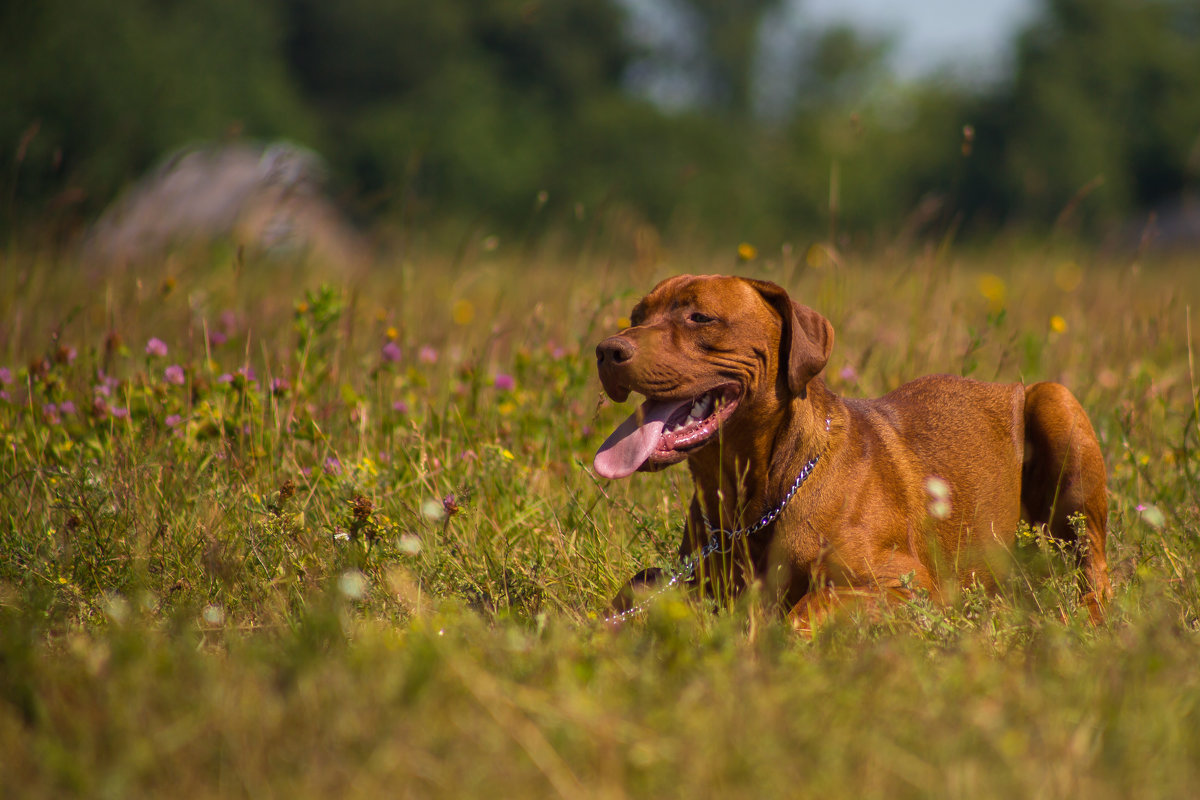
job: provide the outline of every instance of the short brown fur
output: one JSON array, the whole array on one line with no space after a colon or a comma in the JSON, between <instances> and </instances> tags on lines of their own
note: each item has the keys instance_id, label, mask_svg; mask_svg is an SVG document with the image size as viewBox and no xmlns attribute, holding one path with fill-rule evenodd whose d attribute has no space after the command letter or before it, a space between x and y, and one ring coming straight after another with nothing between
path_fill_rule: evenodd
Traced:
<instances>
[{"instance_id":1,"label":"short brown fur","mask_svg":"<svg viewBox=\"0 0 1200 800\"><path fill-rule=\"evenodd\" d=\"M1076 543L1087 605L1093 620L1099 620L1110 589L1105 556L1107 500L1105 467L1098 440L1084 411L1069 390L1057 383L997 384L944 375L921 377L878 399L845 399L828 390L821 375L834 344L833 326L817 312L790 299L783 288L768 282L732 277L682 275L661 282L634 308L633 325L597 346L600 377L608 395L622 402L632 390L657 399L696 396L722 382L736 380L744 393L717 440L687 455L695 488L679 553L690 554L708 541L701 515L729 530L748 525L778 503L808 459L820 455L815 470L777 520L719 563L715 554L701 568L708 591L728 598L755 579L771 588L798 628L810 629L836 607L905 597L918 586L938 599L948 585L995 585L995 554L1011 549L1021 517L1070 542L1077 538L1068 518L1081 513L1086 521L1086 541ZM629 608L635 588L655 580L656 570L637 575L613 602L616 609ZM942 486L948 489L948 509L931 506ZM697 325L691 316L698 312L717 321Z\"/></svg>"}]
</instances>

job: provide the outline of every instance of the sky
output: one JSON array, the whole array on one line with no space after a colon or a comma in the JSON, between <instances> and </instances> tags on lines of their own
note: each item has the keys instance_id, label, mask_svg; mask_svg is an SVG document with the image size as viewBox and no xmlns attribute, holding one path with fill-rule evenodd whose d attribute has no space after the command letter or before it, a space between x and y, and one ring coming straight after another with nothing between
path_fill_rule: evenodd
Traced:
<instances>
[{"instance_id":1,"label":"sky","mask_svg":"<svg viewBox=\"0 0 1200 800\"><path fill-rule=\"evenodd\" d=\"M788 4L765 20L762 32L764 49L756 105L769 116L770 108L785 105L790 90L786 84L798 32L812 32L847 23L871 36L886 37L892 42L889 64L896 78L903 82L944 70L963 82L987 81L1006 74L1014 36L1035 17L1041 0L788 0ZM690 20L677 0L620 0L633 14L632 34L652 51L669 56L641 63L626 79L633 90L668 108L684 108L697 101L699 89L688 34Z\"/></svg>"},{"instance_id":2,"label":"sky","mask_svg":"<svg viewBox=\"0 0 1200 800\"><path fill-rule=\"evenodd\" d=\"M1037 0L864 0L801 0L794 3L801 18L823 24L847 22L868 32L896 35L896 47L891 62L900 78L917 77L947 65L960 65L973 74L993 74L1003 70L1013 36L1035 16L1038 6Z\"/></svg>"}]
</instances>

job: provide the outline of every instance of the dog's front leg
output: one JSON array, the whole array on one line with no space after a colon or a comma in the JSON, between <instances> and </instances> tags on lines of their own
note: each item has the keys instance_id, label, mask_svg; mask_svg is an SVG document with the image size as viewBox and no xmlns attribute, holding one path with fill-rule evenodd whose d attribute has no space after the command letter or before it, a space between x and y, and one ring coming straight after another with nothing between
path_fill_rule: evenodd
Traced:
<instances>
[{"instance_id":1,"label":"dog's front leg","mask_svg":"<svg viewBox=\"0 0 1200 800\"><path fill-rule=\"evenodd\" d=\"M804 595L788 614L788 619L795 630L803 634L811 636L835 615L865 616L868 620L877 621L885 609L911 599L911 592L899 587L882 588L849 586L827 586Z\"/></svg>"},{"instance_id":2,"label":"dog's front leg","mask_svg":"<svg viewBox=\"0 0 1200 800\"><path fill-rule=\"evenodd\" d=\"M611 608L614 613L621 614L635 607L638 596L644 595L655 588L667 578L666 573L660 568L655 567L643 570L634 575L616 595L611 602Z\"/></svg>"}]
</instances>

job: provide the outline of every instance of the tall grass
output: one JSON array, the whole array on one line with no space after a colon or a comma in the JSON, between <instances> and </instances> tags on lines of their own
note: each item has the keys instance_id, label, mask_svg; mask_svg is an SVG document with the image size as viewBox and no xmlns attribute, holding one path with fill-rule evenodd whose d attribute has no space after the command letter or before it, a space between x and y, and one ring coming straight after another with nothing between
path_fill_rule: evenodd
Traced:
<instances>
[{"instance_id":1,"label":"tall grass","mask_svg":"<svg viewBox=\"0 0 1200 800\"><path fill-rule=\"evenodd\" d=\"M1200 778L1200 704L1196 390L1189 310L1199 282L1192 262L1106 262L1088 253L1026 247L1003 253L935 252L754 257L684 253L628 264L599 256L505 255L503 248L380 262L363 274L221 256L168 260L159 269L92 274L73 261L10 253L0 269L0 584L0 780L5 796L704 796L1185 796ZM943 608L919 599L876 620L841 619L807 641L762 610L754 593L716 614L683 595L667 595L618 631L600 624L609 598L638 568L670 564L689 487L684 469L605 483L590 472L591 453L627 411L601 399L591 350L657 279L678 272L734 271L775 280L831 317L839 337L826 377L838 392L876 396L917 375L940 370L996 380L1063 380L1089 410L1108 457L1115 598L1106 625L1088 626L1068 557L1030 534L1012 552L1012 578L993 596L967 591Z\"/></svg>"}]
</instances>

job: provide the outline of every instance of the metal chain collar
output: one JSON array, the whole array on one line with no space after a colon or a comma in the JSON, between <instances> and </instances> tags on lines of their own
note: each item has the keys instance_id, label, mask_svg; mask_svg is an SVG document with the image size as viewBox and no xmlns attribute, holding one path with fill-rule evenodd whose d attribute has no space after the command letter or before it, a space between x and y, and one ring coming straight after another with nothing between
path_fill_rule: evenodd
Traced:
<instances>
[{"instance_id":1,"label":"metal chain collar","mask_svg":"<svg viewBox=\"0 0 1200 800\"><path fill-rule=\"evenodd\" d=\"M668 581L636 606L608 617L603 621L607 624L623 622L626 618L644 612L651 602L680 582L691 577L702 560L715 553L729 552L737 541L761 531L774 522L810 475L820 459L820 454L816 454L804 465L781 501L756 522L746 527L728 531L712 526L706 515L700 514L710 539L698 553L687 556ZM826 432L830 428L831 420L826 418Z\"/></svg>"}]
</instances>

